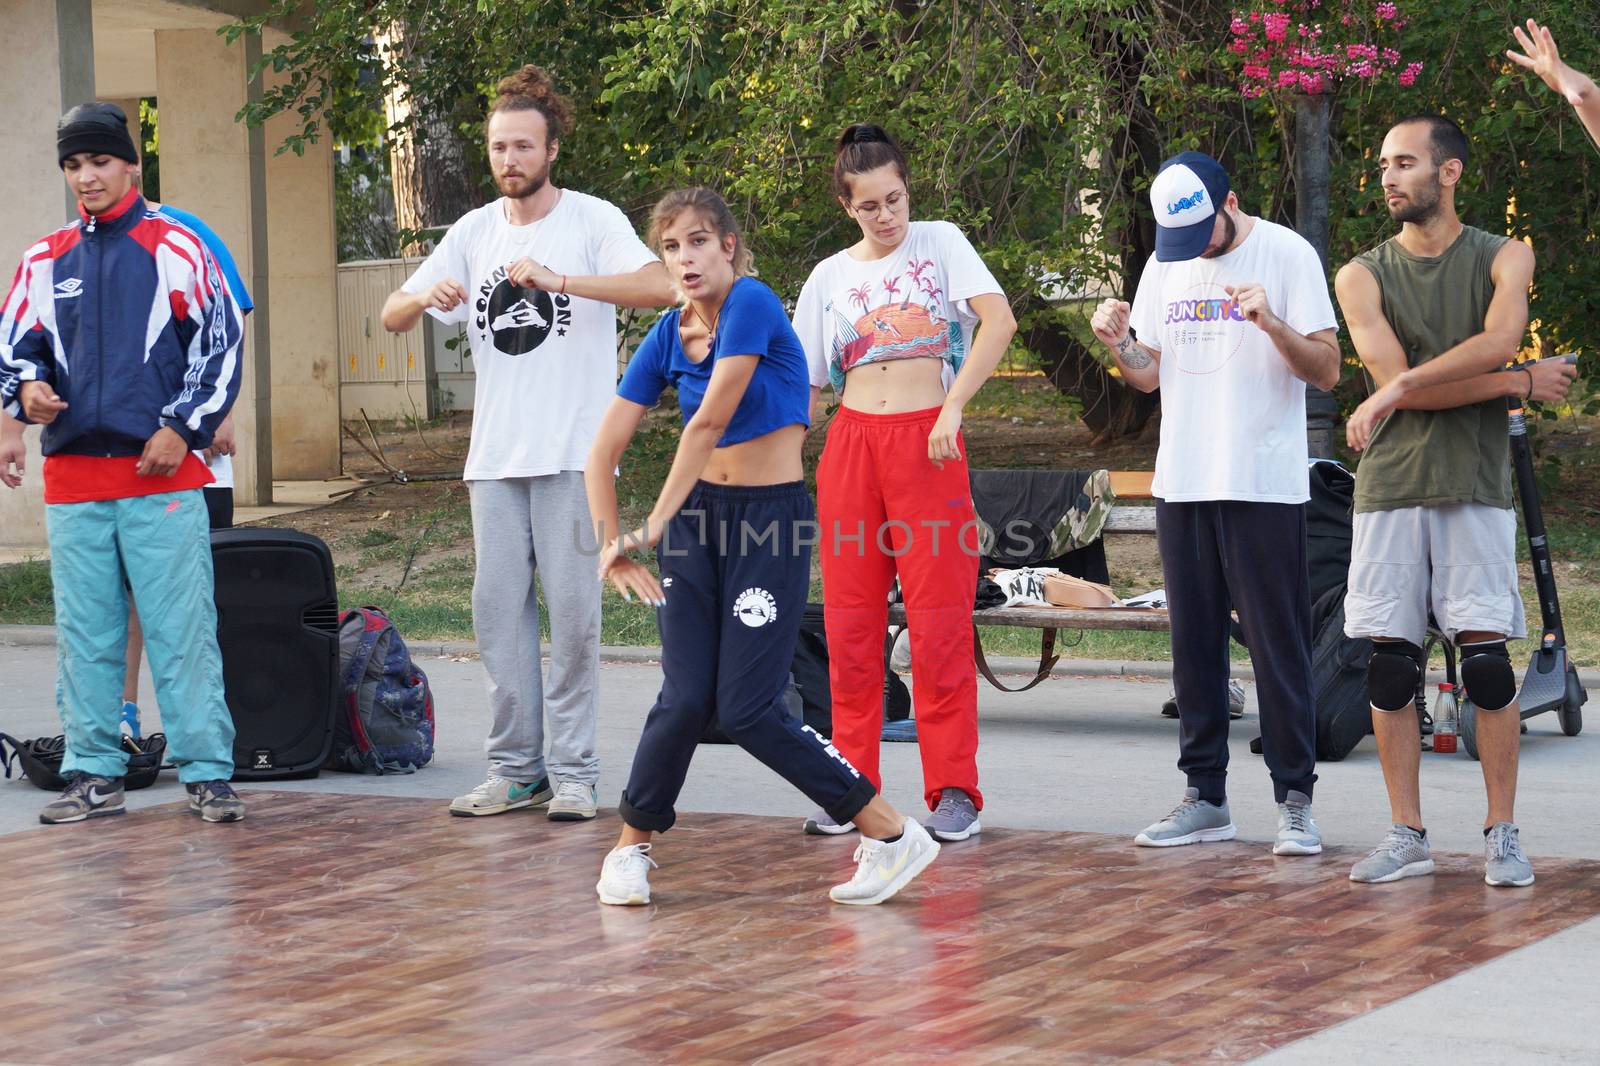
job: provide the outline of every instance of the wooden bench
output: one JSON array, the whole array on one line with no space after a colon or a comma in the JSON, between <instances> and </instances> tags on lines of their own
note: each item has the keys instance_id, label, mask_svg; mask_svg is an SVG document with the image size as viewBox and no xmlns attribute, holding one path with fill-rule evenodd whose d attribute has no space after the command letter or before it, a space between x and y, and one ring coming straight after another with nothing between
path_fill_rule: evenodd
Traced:
<instances>
[{"instance_id":1,"label":"wooden bench","mask_svg":"<svg viewBox=\"0 0 1600 1066\"><path fill-rule=\"evenodd\" d=\"M1168 611L1156 608L1080 608L1018 606L974 610L973 615L975 661L982 675L996 688L1010 692L1027 691L1049 676L1060 657L1054 651L1057 630L1125 630L1163 632L1171 630ZM1009 687L1001 683L988 665L981 643L980 625L1042 629L1040 661L1034 677L1019 687ZM1154 506L1113 506L1103 529L1103 535L1152 534L1156 531ZM1151 499L1153 471L1113 471L1110 475L1111 488L1117 499ZM888 608L890 627L906 626L905 605L897 603Z\"/></svg>"}]
</instances>

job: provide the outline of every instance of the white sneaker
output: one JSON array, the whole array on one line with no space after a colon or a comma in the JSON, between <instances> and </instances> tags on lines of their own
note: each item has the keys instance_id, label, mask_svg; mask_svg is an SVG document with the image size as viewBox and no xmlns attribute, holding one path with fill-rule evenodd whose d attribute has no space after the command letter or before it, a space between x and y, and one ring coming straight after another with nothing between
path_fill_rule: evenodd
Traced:
<instances>
[{"instance_id":1,"label":"white sneaker","mask_svg":"<svg viewBox=\"0 0 1600 1066\"><path fill-rule=\"evenodd\" d=\"M936 859L940 846L917 821L906 819L900 838L892 843L863 837L854 854L858 869L850 881L830 889L830 899L836 903L854 905L873 905L886 901L908 884Z\"/></svg>"},{"instance_id":2,"label":"white sneaker","mask_svg":"<svg viewBox=\"0 0 1600 1066\"><path fill-rule=\"evenodd\" d=\"M547 818L552 821L576 821L595 819L597 811L597 793L594 787L572 779L561 780L548 806Z\"/></svg>"},{"instance_id":3,"label":"white sneaker","mask_svg":"<svg viewBox=\"0 0 1600 1066\"><path fill-rule=\"evenodd\" d=\"M486 780L466 794L453 799L450 805L450 814L458 816L480 816L500 814L512 810L545 804L553 794L546 778L530 784L519 783L490 774Z\"/></svg>"},{"instance_id":4,"label":"white sneaker","mask_svg":"<svg viewBox=\"0 0 1600 1066\"><path fill-rule=\"evenodd\" d=\"M650 900L648 869L659 866L648 854L652 846L650 842L626 847L613 849L605 858L600 879L597 883L596 888L600 902L607 905L628 906L647 905Z\"/></svg>"}]
</instances>

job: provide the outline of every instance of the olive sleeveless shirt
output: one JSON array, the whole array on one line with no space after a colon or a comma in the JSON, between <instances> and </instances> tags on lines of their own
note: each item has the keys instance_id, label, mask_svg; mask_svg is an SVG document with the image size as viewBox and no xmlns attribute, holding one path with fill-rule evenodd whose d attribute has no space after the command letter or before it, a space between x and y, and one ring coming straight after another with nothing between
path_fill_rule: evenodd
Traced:
<instances>
[{"instance_id":1,"label":"olive sleeveless shirt","mask_svg":"<svg viewBox=\"0 0 1600 1066\"><path fill-rule=\"evenodd\" d=\"M1379 424L1357 469L1356 513L1472 501L1503 509L1512 505L1506 401L1498 398L1442 411L1397 409ZM1495 256L1508 239L1468 226L1441 256L1415 256L1393 238L1354 259L1373 274L1380 286L1383 313L1405 351L1409 368L1418 366L1483 331L1494 287L1490 272Z\"/></svg>"}]
</instances>

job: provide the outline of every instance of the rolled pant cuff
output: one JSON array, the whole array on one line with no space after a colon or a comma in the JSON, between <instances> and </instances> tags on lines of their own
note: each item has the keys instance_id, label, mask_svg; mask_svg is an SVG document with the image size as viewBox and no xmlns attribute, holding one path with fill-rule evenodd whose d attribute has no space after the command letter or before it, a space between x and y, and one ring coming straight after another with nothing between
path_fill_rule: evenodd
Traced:
<instances>
[{"instance_id":1,"label":"rolled pant cuff","mask_svg":"<svg viewBox=\"0 0 1600 1066\"><path fill-rule=\"evenodd\" d=\"M619 814L623 822L630 827L637 830L658 833L668 831L675 823L675 811L670 810L662 815L635 808L625 791L619 804Z\"/></svg>"},{"instance_id":2,"label":"rolled pant cuff","mask_svg":"<svg viewBox=\"0 0 1600 1066\"><path fill-rule=\"evenodd\" d=\"M1190 773L1186 775L1188 787L1197 788L1202 799L1226 799L1226 772L1218 773Z\"/></svg>"},{"instance_id":3,"label":"rolled pant cuff","mask_svg":"<svg viewBox=\"0 0 1600 1066\"><path fill-rule=\"evenodd\" d=\"M825 809L829 815L838 825L845 825L853 821L858 814L866 807L878 793L867 777L861 776L842 799L832 806Z\"/></svg>"}]
</instances>

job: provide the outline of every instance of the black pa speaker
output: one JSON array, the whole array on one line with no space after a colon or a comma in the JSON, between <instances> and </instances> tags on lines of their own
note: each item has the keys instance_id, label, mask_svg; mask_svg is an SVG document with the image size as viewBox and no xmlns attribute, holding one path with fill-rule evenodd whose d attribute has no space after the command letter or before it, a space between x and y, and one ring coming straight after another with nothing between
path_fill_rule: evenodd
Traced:
<instances>
[{"instance_id":1,"label":"black pa speaker","mask_svg":"<svg viewBox=\"0 0 1600 1066\"><path fill-rule=\"evenodd\" d=\"M290 529L234 528L211 533L219 637L227 703L237 732L234 744L235 780L316 775L331 750L339 690L339 622L333 562L327 545L317 537Z\"/></svg>"}]
</instances>

